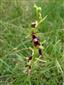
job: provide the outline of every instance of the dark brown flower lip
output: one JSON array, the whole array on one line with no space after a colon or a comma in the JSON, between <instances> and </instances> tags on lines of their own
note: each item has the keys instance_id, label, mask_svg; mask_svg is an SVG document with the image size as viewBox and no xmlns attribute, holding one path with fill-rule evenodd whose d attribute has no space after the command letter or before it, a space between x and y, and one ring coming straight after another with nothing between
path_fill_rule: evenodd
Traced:
<instances>
[{"instance_id":1,"label":"dark brown flower lip","mask_svg":"<svg viewBox=\"0 0 64 85\"><path fill-rule=\"evenodd\" d=\"M37 42L34 42L34 46L36 47L41 45L40 44L37 40Z\"/></svg>"},{"instance_id":2,"label":"dark brown flower lip","mask_svg":"<svg viewBox=\"0 0 64 85\"><path fill-rule=\"evenodd\" d=\"M31 69L31 65L29 65L28 68Z\"/></svg>"},{"instance_id":3,"label":"dark brown flower lip","mask_svg":"<svg viewBox=\"0 0 64 85\"><path fill-rule=\"evenodd\" d=\"M35 35L32 35L32 39L37 38Z\"/></svg>"},{"instance_id":4,"label":"dark brown flower lip","mask_svg":"<svg viewBox=\"0 0 64 85\"><path fill-rule=\"evenodd\" d=\"M40 41L38 37L36 35L32 35L32 40L35 46L40 45Z\"/></svg>"},{"instance_id":5,"label":"dark brown flower lip","mask_svg":"<svg viewBox=\"0 0 64 85\"><path fill-rule=\"evenodd\" d=\"M32 59L32 55L28 56L24 59L27 60L31 60Z\"/></svg>"},{"instance_id":6,"label":"dark brown flower lip","mask_svg":"<svg viewBox=\"0 0 64 85\"><path fill-rule=\"evenodd\" d=\"M32 60L32 56L30 56L28 60L30 60L28 61Z\"/></svg>"},{"instance_id":7,"label":"dark brown flower lip","mask_svg":"<svg viewBox=\"0 0 64 85\"><path fill-rule=\"evenodd\" d=\"M39 55L42 55L42 49L40 48L38 49Z\"/></svg>"},{"instance_id":8,"label":"dark brown flower lip","mask_svg":"<svg viewBox=\"0 0 64 85\"><path fill-rule=\"evenodd\" d=\"M32 56L28 56L27 58L26 56L26 59L28 62L32 60Z\"/></svg>"}]
</instances>

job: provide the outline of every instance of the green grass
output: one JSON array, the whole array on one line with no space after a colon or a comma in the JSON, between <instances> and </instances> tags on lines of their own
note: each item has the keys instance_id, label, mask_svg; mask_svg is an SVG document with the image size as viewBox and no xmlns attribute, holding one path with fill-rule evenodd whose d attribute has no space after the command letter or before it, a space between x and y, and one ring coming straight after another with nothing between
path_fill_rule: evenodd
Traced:
<instances>
[{"instance_id":1,"label":"green grass","mask_svg":"<svg viewBox=\"0 0 64 85\"><path fill-rule=\"evenodd\" d=\"M64 85L64 0L0 0L0 85ZM38 26L39 34L38 35L43 43L44 40L47 41L43 44L44 48L44 59L48 62L44 63L35 63L32 70L32 74L29 76L25 73L24 73L26 62L24 59L26 57L31 54L28 50L22 50L22 49L30 47L32 47L31 37L28 35L30 35L31 32L30 27L31 22L36 19L35 11L33 5L34 7L34 3L35 3L42 8L42 15L43 17L47 15L48 15L47 19L42 23ZM29 37L26 38L26 36L29 36Z\"/></svg>"}]
</instances>

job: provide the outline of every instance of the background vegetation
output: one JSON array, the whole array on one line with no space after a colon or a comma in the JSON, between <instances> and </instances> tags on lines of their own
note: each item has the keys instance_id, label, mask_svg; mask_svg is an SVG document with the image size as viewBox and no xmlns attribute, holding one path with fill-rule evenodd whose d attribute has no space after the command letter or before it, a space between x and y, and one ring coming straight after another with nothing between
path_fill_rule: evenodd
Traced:
<instances>
[{"instance_id":1,"label":"background vegetation","mask_svg":"<svg viewBox=\"0 0 64 85\"><path fill-rule=\"evenodd\" d=\"M64 0L0 0L0 85L64 85ZM37 63L32 70L32 74L29 76L28 77L26 73L24 73L25 67L25 63L24 58L30 54L30 52L26 50L21 50L23 49L32 46L31 39L30 37L25 37L30 35L30 25L32 21L36 19L35 11L33 5L34 7L34 3L42 8L42 15L43 17L47 15L48 15L47 19L38 27L39 31L39 34L38 34L42 41L46 40L45 44L43 44L44 48L44 57L47 62L45 63Z\"/></svg>"}]
</instances>

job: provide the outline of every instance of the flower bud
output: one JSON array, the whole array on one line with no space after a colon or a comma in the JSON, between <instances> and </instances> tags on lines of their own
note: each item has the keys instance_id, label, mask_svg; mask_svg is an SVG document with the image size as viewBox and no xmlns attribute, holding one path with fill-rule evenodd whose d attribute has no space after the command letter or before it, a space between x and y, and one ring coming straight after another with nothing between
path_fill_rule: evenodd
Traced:
<instances>
[{"instance_id":1,"label":"flower bud","mask_svg":"<svg viewBox=\"0 0 64 85\"><path fill-rule=\"evenodd\" d=\"M32 22L31 27L33 28L37 27L37 21L33 21L35 22Z\"/></svg>"}]
</instances>

